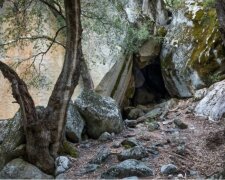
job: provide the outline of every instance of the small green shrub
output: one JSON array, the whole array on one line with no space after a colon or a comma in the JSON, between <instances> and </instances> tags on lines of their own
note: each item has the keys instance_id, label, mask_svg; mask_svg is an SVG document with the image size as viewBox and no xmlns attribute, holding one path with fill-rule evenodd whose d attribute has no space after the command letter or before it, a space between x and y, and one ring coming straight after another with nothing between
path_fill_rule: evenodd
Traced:
<instances>
[{"instance_id":1,"label":"small green shrub","mask_svg":"<svg viewBox=\"0 0 225 180\"><path fill-rule=\"evenodd\" d=\"M167 6L172 7L170 8L178 9L184 6L185 2L184 0L164 0Z\"/></svg>"}]
</instances>

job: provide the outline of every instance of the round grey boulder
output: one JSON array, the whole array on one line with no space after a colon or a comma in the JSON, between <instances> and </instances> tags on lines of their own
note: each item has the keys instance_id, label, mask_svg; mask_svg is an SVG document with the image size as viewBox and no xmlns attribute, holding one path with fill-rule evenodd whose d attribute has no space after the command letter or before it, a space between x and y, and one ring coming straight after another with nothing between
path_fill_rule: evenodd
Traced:
<instances>
[{"instance_id":1,"label":"round grey boulder","mask_svg":"<svg viewBox=\"0 0 225 180\"><path fill-rule=\"evenodd\" d=\"M101 134L105 132L112 133L119 133L123 130L124 126L124 124L122 118L121 112L116 102L112 98L108 97L103 97L92 91L84 90L75 101L75 105L83 117L86 123L87 127L87 134L91 137L97 139Z\"/></svg>"},{"instance_id":2,"label":"round grey boulder","mask_svg":"<svg viewBox=\"0 0 225 180\"><path fill-rule=\"evenodd\" d=\"M81 142L82 138L81 138L83 130L84 129L85 123L83 119L78 111L75 106L71 103L70 102L67 113L66 131L66 136L68 140L74 143Z\"/></svg>"},{"instance_id":3,"label":"round grey boulder","mask_svg":"<svg viewBox=\"0 0 225 180\"><path fill-rule=\"evenodd\" d=\"M39 169L35 166L23 160L18 158L11 161L4 167L0 173L0 179L52 179L53 177L49 175L46 174Z\"/></svg>"},{"instance_id":4,"label":"round grey boulder","mask_svg":"<svg viewBox=\"0 0 225 180\"><path fill-rule=\"evenodd\" d=\"M122 161L124 160L131 159L135 159L139 160L148 156L148 152L147 151L144 147L140 146L136 146L129 149L125 150L124 150L119 154L118 154L117 158L118 156L118 160Z\"/></svg>"},{"instance_id":5,"label":"round grey boulder","mask_svg":"<svg viewBox=\"0 0 225 180\"><path fill-rule=\"evenodd\" d=\"M166 164L168 165L163 165L161 168L161 173L166 175L173 174L177 173L178 171L178 170L177 166L176 166L172 164Z\"/></svg>"},{"instance_id":6,"label":"round grey boulder","mask_svg":"<svg viewBox=\"0 0 225 180\"><path fill-rule=\"evenodd\" d=\"M122 178L134 176L140 177L144 177L153 176L154 174L152 169L147 166L142 162L137 160L131 159L127 160L126 160L118 164L111 167L105 172L101 175L101 178L105 178L109 179L116 178Z\"/></svg>"}]
</instances>

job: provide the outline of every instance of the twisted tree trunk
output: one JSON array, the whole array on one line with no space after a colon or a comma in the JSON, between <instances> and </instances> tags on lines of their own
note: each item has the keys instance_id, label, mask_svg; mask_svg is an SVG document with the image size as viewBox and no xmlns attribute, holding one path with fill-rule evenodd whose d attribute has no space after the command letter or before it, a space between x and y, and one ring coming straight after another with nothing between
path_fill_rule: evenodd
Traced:
<instances>
[{"instance_id":1,"label":"twisted tree trunk","mask_svg":"<svg viewBox=\"0 0 225 180\"><path fill-rule=\"evenodd\" d=\"M47 173L54 174L55 167L54 166L54 161L58 153L62 141L66 120L66 115L69 102L76 86L77 86L80 74L80 62L82 57L81 38L82 30L80 18L81 11L80 0L64 0L66 16L67 34L67 38L65 58L62 70L55 85L47 106L40 119L39 120L35 108L34 102L28 91L26 84L19 77L14 70L2 62L0 62L0 69L5 77L9 80L12 86L13 96L19 104L21 108L23 117L23 124L26 137L26 149L28 161L34 164Z\"/></svg>"}]
</instances>

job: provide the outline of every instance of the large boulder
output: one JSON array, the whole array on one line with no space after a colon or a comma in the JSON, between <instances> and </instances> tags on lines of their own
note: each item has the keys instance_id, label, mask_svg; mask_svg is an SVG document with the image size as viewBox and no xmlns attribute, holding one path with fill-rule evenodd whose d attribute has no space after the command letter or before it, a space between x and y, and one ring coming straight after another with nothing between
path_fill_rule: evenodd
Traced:
<instances>
[{"instance_id":1,"label":"large boulder","mask_svg":"<svg viewBox=\"0 0 225 180\"><path fill-rule=\"evenodd\" d=\"M106 172L102 174L101 178L113 179L114 178L123 178L132 176L143 177L153 176L153 170L147 166L143 163L137 160L129 159L131 160L126 160L120 163L109 168Z\"/></svg>"},{"instance_id":2,"label":"large boulder","mask_svg":"<svg viewBox=\"0 0 225 180\"><path fill-rule=\"evenodd\" d=\"M22 123L21 120L21 116L20 112L17 112L13 118L8 120L1 120L0 123L0 170L2 169L5 164L14 158L15 158L23 154L24 150L24 148L18 148L18 146L24 143L25 143L25 137L23 131Z\"/></svg>"},{"instance_id":3,"label":"large boulder","mask_svg":"<svg viewBox=\"0 0 225 180\"><path fill-rule=\"evenodd\" d=\"M195 109L196 116L197 115L204 116L209 118L211 120L220 120L220 119L225 117L225 80L222 81L214 84L208 89L206 96L205 94L205 96L198 104Z\"/></svg>"},{"instance_id":4,"label":"large boulder","mask_svg":"<svg viewBox=\"0 0 225 180\"><path fill-rule=\"evenodd\" d=\"M67 113L66 131L66 136L68 140L74 143L79 142L82 140L81 137L85 124L85 123L83 119L78 111L74 105L75 104L70 103Z\"/></svg>"},{"instance_id":5,"label":"large boulder","mask_svg":"<svg viewBox=\"0 0 225 180\"><path fill-rule=\"evenodd\" d=\"M11 161L0 171L0 179L53 179L53 177L44 173L35 166L23 160L18 158Z\"/></svg>"},{"instance_id":6,"label":"large boulder","mask_svg":"<svg viewBox=\"0 0 225 180\"><path fill-rule=\"evenodd\" d=\"M225 57L225 53L219 30L216 11L214 8L204 6L204 2L200 0L195 1L191 0L186 0L183 7L173 12L173 19L168 29L168 33L165 37L161 53L161 62L162 72L166 87L171 96L180 97L191 97L195 91L209 85L222 78L224 78L220 75L224 73Z\"/></svg>"},{"instance_id":7,"label":"large boulder","mask_svg":"<svg viewBox=\"0 0 225 180\"><path fill-rule=\"evenodd\" d=\"M109 97L104 97L99 95L92 91L84 90L75 101L75 105L83 117L87 125L87 132L90 137L94 138L98 138L101 134L105 132L113 133L118 133L122 131L124 126L121 113L116 101Z\"/></svg>"}]
</instances>

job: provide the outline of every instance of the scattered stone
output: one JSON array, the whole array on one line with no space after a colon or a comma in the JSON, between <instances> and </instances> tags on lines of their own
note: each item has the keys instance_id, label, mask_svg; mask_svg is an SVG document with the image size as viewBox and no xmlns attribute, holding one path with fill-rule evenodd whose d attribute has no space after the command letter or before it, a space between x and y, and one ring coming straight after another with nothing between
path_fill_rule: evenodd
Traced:
<instances>
[{"instance_id":1,"label":"scattered stone","mask_svg":"<svg viewBox=\"0 0 225 180\"><path fill-rule=\"evenodd\" d=\"M158 123L154 121L150 123L148 123L148 129L150 132L160 129L160 127L159 123Z\"/></svg>"},{"instance_id":2,"label":"scattered stone","mask_svg":"<svg viewBox=\"0 0 225 180\"><path fill-rule=\"evenodd\" d=\"M102 147L97 154L97 155L92 158L89 162L91 164L96 164L100 165L101 164L110 156L111 152L108 148L104 147Z\"/></svg>"},{"instance_id":3,"label":"scattered stone","mask_svg":"<svg viewBox=\"0 0 225 180\"><path fill-rule=\"evenodd\" d=\"M148 152L156 156L160 153L159 152L157 146L153 146L149 148L148 147Z\"/></svg>"},{"instance_id":4,"label":"scattered stone","mask_svg":"<svg viewBox=\"0 0 225 180\"><path fill-rule=\"evenodd\" d=\"M166 164L168 165L163 165L161 168L161 173L166 175L173 174L177 173L178 170L176 166L172 164Z\"/></svg>"},{"instance_id":5,"label":"scattered stone","mask_svg":"<svg viewBox=\"0 0 225 180\"><path fill-rule=\"evenodd\" d=\"M132 177L128 177L121 179L124 180L138 180L138 177L136 176L130 176Z\"/></svg>"},{"instance_id":6,"label":"scattered stone","mask_svg":"<svg viewBox=\"0 0 225 180\"><path fill-rule=\"evenodd\" d=\"M88 173L93 172L100 167L98 164L88 164L85 168L85 173Z\"/></svg>"},{"instance_id":7,"label":"scattered stone","mask_svg":"<svg viewBox=\"0 0 225 180\"><path fill-rule=\"evenodd\" d=\"M140 146L135 146L135 147L125 150L124 149L121 153L117 155L118 159L118 160L123 161L129 159L135 159L139 160L148 156L148 152L147 151L144 147Z\"/></svg>"},{"instance_id":8,"label":"scattered stone","mask_svg":"<svg viewBox=\"0 0 225 180\"><path fill-rule=\"evenodd\" d=\"M169 176L168 174L168 179L172 179L173 177L174 176L170 174Z\"/></svg>"},{"instance_id":9,"label":"scattered stone","mask_svg":"<svg viewBox=\"0 0 225 180\"><path fill-rule=\"evenodd\" d=\"M66 132L66 138L70 141L74 143L77 143L82 141L81 137L85 124L84 120L83 119L78 111L75 106L71 103L70 102L67 113L66 129L65 134Z\"/></svg>"},{"instance_id":10,"label":"scattered stone","mask_svg":"<svg viewBox=\"0 0 225 180\"><path fill-rule=\"evenodd\" d=\"M145 115L145 114L142 109L137 108L133 108L135 109L132 109L129 113L127 117L129 119L136 119L140 117Z\"/></svg>"},{"instance_id":11,"label":"scattered stone","mask_svg":"<svg viewBox=\"0 0 225 180\"><path fill-rule=\"evenodd\" d=\"M176 153L180 155L185 155L186 153L185 144L182 144L178 146L177 147Z\"/></svg>"},{"instance_id":12,"label":"scattered stone","mask_svg":"<svg viewBox=\"0 0 225 180\"><path fill-rule=\"evenodd\" d=\"M134 133L130 133L123 135L124 138L128 138L136 136L136 134Z\"/></svg>"},{"instance_id":13,"label":"scattered stone","mask_svg":"<svg viewBox=\"0 0 225 180\"><path fill-rule=\"evenodd\" d=\"M183 179L185 177L181 174L177 174L179 175L176 177Z\"/></svg>"},{"instance_id":14,"label":"scattered stone","mask_svg":"<svg viewBox=\"0 0 225 180\"><path fill-rule=\"evenodd\" d=\"M135 128L137 124L137 121L135 120L130 120L126 119L125 121L125 125L128 127L133 128Z\"/></svg>"},{"instance_id":15,"label":"scattered stone","mask_svg":"<svg viewBox=\"0 0 225 180\"><path fill-rule=\"evenodd\" d=\"M58 175L65 172L67 170L72 166L72 164L69 158L65 156L60 156L56 158L55 162L56 172L55 170L55 175Z\"/></svg>"},{"instance_id":16,"label":"scattered stone","mask_svg":"<svg viewBox=\"0 0 225 180\"><path fill-rule=\"evenodd\" d=\"M86 149L91 147L91 144L89 143L82 143L81 145L80 143L80 148Z\"/></svg>"},{"instance_id":17,"label":"scattered stone","mask_svg":"<svg viewBox=\"0 0 225 180\"><path fill-rule=\"evenodd\" d=\"M179 119L175 119L174 122L174 123L178 128L183 129L187 129L188 127L188 125L184 123L184 122Z\"/></svg>"},{"instance_id":18,"label":"scattered stone","mask_svg":"<svg viewBox=\"0 0 225 180\"><path fill-rule=\"evenodd\" d=\"M91 137L97 139L102 133L106 132L113 133L111 132L117 133L119 133L123 130L124 126L121 113L119 108L117 104L113 99L109 97L105 97L101 96L94 92L93 91L83 90L81 94L78 97L75 102L75 105L81 114L85 121L87 126L87 134Z\"/></svg>"},{"instance_id":19,"label":"scattered stone","mask_svg":"<svg viewBox=\"0 0 225 180\"><path fill-rule=\"evenodd\" d=\"M113 142L113 143L111 147L113 148L117 148L121 147L121 143L117 141Z\"/></svg>"},{"instance_id":20,"label":"scattered stone","mask_svg":"<svg viewBox=\"0 0 225 180\"><path fill-rule=\"evenodd\" d=\"M145 116L146 117L151 120L152 119L154 119L160 116L163 112L163 108L156 108L148 112Z\"/></svg>"},{"instance_id":21,"label":"scattered stone","mask_svg":"<svg viewBox=\"0 0 225 180\"><path fill-rule=\"evenodd\" d=\"M18 158L11 161L7 164L6 165L0 172L0 179L53 179L53 177L49 175L46 174L40 170L35 166L19 158Z\"/></svg>"},{"instance_id":22,"label":"scattered stone","mask_svg":"<svg viewBox=\"0 0 225 180\"><path fill-rule=\"evenodd\" d=\"M198 174L198 172L193 170L189 170L189 175L192 176L197 176Z\"/></svg>"},{"instance_id":23,"label":"scattered stone","mask_svg":"<svg viewBox=\"0 0 225 180\"><path fill-rule=\"evenodd\" d=\"M128 147L131 148L132 147L141 145L142 144L138 141L137 140L136 138L126 138L128 139L124 139L121 143L124 147Z\"/></svg>"},{"instance_id":24,"label":"scattered stone","mask_svg":"<svg viewBox=\"0 0 225 180\"><path fill-rule=\"evenodd\" d=\"M103 141L113 140L112 139L112 135L110 133L106 132L104 132L99 138L98 140Z\"/></svg>"},{"instance_id":25,"label":"scattered stone","mask_svg":"<svg viewBox=\"0 0 225 180\"><path fill-rule=\"evenodd\" d=\"M64 173L61 173L63 174L59 174L58 177L57 175L55 179L62 179L60 180L68 179Z\"/></svg>"},{"instance_id":26,"label":"scattered stone","mask_svg":"<svg viewBox=\"0 0 225 180\"><path fill-rule=\"evenodd\" d=\"M147 166L142 162L137 160L129 159L130 160L126 160L118 164L111 167L105 172L101 175L101 178L123 178L132 176L143 177L153 176L153 170Z\"/></svg>"}]
</instances>

